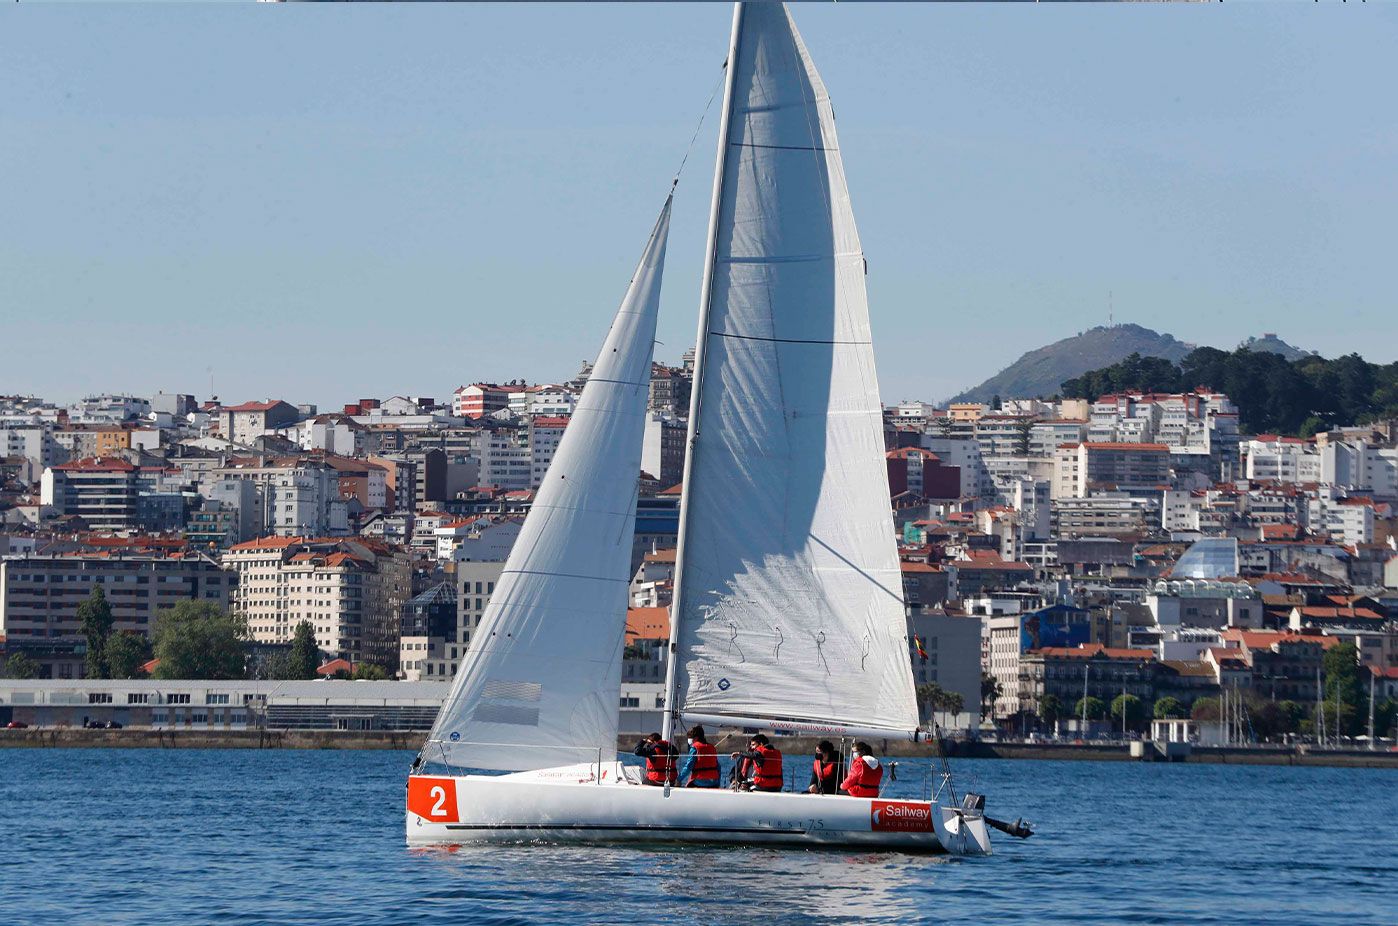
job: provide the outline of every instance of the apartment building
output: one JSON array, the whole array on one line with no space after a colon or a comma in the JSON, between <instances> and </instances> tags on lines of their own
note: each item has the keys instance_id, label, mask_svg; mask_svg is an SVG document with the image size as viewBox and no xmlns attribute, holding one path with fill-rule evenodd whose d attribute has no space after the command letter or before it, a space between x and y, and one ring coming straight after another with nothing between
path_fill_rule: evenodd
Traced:
<instances>
[{"instance_id":1,"label":"apartment building","mask_svg":"<svg viewBox=\"0 0 1398 926\"><path fill-rule=\"evenodd\" d=\"M684 419L671 417L662 412L652 412L648 417L644 428L642 445L641 470L654 477L661 486L669 487L681 482L686 452L687 423Z\"/></svg>"},{"instance_id":2,"label":"apartment building","mask_svg":"<svg viewBox=\"0 0 1398 926\"><path fill-rule=\"evenodd\" d=\"M0 631L10 652L25 651L38 661L45 677L81 677L83 658L79 645L84 641L77 615L78 606L100 585L112 608L116 629L150 635L158 612L185 600L208 601L223 609L229 608L237 576L222 569L217 561L202 553L188 552L175 553L106 551L53 555L29 554L0 560Z\"/></svg>"},{"instance_id":3,"label":"apartment building","mask_svg":"<svg viewBox=\"0 0 1398 926\"><path fill-rule=\"evenodd\" d=\"M217 409L219 435L240 445L250 446L260 437L269 432L295 423L301 416L296 406L279 400L267 400L260 402L249 402L233 406L224 406Z\"/></svg>"},{"instance_id":4,"label":"apartment building","mask_svg":"<svg viewBox=\"0 0 1398 926\"><path fill-rule=\"evenodd\" d=\"M23 457L27 464L24 478L30 482L37 481L44 470L67 460L67 454L63 447L56 441L48 428L40 425L0 428L0 457Z\"/></svg>"},{"instance_id":5,"label":"apartment building","mask_svg":"<svg viewBox=\"0 0 1398 926\"><path fill-rule=\"evenodd\" d=\"M122 458L84 458L44 470L41 482L41 501L59 516L75 515L82 518L90 529L116 531L135 530L138 526L138 501L141 490L141 468Z\"/></svg>"},{"instance_id":6,"label":"apartment building","mask_svg":"<svg viewBox=\"0 0 1398 926\"><path fill-rule=\"evenodd\" d=\"M1249 480L1289 483L1318 483L1322 481L1321 454L1317 451L1313 442L1302 439L1275 435L1260 435L1247 441L1244 447L1246 452L1245 477Z\"/></svg>"},{"instance_id":7,"label":"apartment building","mask_svg":"<svg viewBox=\"0 0 1398 926\"><path fill-rule=\"evenodd\" d=\"M529 488L537 488L541 485L556 452L569 421L568 417L557 416L549 417L540 416L532 419L529 428L529 434L531 465Z\"/></svg>"},{"instance_id":8,"label":"apartment building","mask_svg":"<svg viewBox=\"0 0 1398 926\"><path fill-rule=\"evenodd\" d=\"M452 413L457 416L473 418L480 418L491 413L508 408L511 389L491 383L476 383L461 387L454 391L452 401Z\"/></svg>"},{"instance_id":9,"label":"apartment building","mask_svg":"<svg viewBox=\"0 0 1398 926\"><path fill-rule=\"evenodd\" d=\"M1084 498L1097 491L1116 491L1137 494L1154 494L1170 483L1170 447L1156 443L1084 442L1059 446L1055 454L1055 498Z\"/></svg>"},{"instance_id":10,"label":"apartment building","mask_svg":"<svg viewBox=\"0 0 1398 926\"><path fill-rule=\"evenodd\" d=\"M233 546L225 553L224 563L240 577L232 608L246 618L252 638L259 642L290 643L298 623L309 620L314 630L317 647L324 652L354 663L369 662L396 673L402 607L411 590L411 562L405 551L371 541L330 538L266 537Z\"/></svg>"}]
</instances>

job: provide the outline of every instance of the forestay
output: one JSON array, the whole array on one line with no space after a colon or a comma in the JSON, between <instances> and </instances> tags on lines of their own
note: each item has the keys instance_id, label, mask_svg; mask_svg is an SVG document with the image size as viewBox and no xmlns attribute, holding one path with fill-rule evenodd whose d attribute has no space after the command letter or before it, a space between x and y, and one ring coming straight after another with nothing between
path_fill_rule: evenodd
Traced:
<instances>
[{"instance_id":1,"label":"forestay","mask_svg":"<svg viewBox=\"0 0 1398 926\"><path fill-rule=\"evenodd\" d=\"M430 734L424 758L461 767L517 771L563 765L614 757L618 722L618 699L643 430L647 409L655 329L671 208L668 198L640 263L460 668L454 686Z\"/></svg>"},{"instance_id":2,"label":"forestay","mask_svg":"<svg viewBox=\"0 0 1398 926\"><path fill-rule=\"evenodd\" d=\"M917 725L900 575L889 502L882 424L864 283L865 265L848 197L829 98L788 13L781 4L744 4L738 15L719 175L708 312L701 311L700 370L689 475L684 486L684 520L677 608L677 679L684 717L793 720L813 729L870 729L909 734Z\"/></svg>"}]
</instances>

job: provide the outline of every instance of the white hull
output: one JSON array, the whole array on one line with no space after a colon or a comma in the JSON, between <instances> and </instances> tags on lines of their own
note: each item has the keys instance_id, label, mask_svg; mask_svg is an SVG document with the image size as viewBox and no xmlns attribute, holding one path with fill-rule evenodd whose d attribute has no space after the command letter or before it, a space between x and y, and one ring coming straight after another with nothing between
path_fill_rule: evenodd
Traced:
<instances>
[{"instance_id":1,"label":"white hull","mask_svg":"<svg viewBox=\"0 0 1398 926\"><path fill-rule=\"evenodd\" d=\"M582 765L499 776L413 776L410 780L405 834L409 845L449 845L486 842L654 842L752 845L853 846L879 850L989 854L990 846L984 821L977 813L969 817L935 802L784 793L735 792L724 789L668 789L640 784L621 763L603 763L599 780L597 764Z\"/></svg>"}]
</instances>

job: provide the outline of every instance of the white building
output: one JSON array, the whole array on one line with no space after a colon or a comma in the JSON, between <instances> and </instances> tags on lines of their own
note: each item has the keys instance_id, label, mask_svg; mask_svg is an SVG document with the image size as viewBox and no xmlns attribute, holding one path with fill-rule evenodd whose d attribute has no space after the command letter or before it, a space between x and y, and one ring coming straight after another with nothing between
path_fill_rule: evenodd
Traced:
<instances>
[{"instance_id":1,"label":"white building","mask_svg":"<svg viewBox=\"0 0 1398 926\"><path fill-rule=\"evenodd\" d=\"M1398 498L1398 448L1374 446L1362 438L1342 441L1329 441L1320 449L1321 463L1321 482L1383 498Z\"/></svg>"},{"instance_id":2,"label":"white building","mask_svg":"<svg viewBox=\"0 0 1398 926\"><path fill-rule=\"evenodd\" d=\"M556 452L569 421L568 417L549 417L541 416L531 419L529 431L531 466L531 474L529 488L537 488L541 485Z\"/></svg>"},{"instance_id":3,"label":"white building","mask_svg":"<svg viewBox=\"0 0 1398 926\"><path fill-rule=\"evenodd\" d=\"M1321 454L1317 451L1313 442L1301 439L1274 435L1261 435L1247 441L1245 447L1247 455L1245 473L1247 480L1272 481L1286 483L1318 483L1322 481Z\"/></svg>"},{"instance_id":4,"label":"white building","mask_svg":"<svg viewBox=\"0 0 1398 926\"><path fill-rule=\"evenodd\" d=\"M479 479L481 484L506 489L528 489L533 487L533 455L530 447L517 444L506 432L492 431L481 436L480 463Z\"/></svg>"},{"instance_id":5,"label":"white building","mask_svg":"<svg viewBox=\"0 0 1398 926\"><path fill-rule=\"evenodd\" d=\"M481 517L472 522L465 534L456 539L451 559L456 562L503 562L508 556L522 528L522 519L509 517L503 518Z\"/></svg>"},{"instance_id":6,"label":"white building","mask_svg":"<svg viewBox=\"0 0 1398 926\"><path fill-rule=\"evenodd\" d=\"M1314 530L1327 533L1337 543L1349 545L1373 543L1375 534L1375 513L1372 501L1366 498L1339 498L1333 489L1323 489L1309 499L1308 522Z\"/></svg>"},{"instance_id":7,"label":"white building","mask_svg":"<svg viewBox=\"0 0 1398 926\"><path fill-rule=\"evenodd\" d=\"M314 629L316 645L321 650L354 663L369 662L393 672L397 669L400 611L411 589L411 562L405 552L366 540L302 540L297 538L267 537L232 546L224 555L224 564L239 575L232 609L246 619L251 637L258 642L291 643L298 623L309 621Z\"/></svg>"},{"instance_id":8,"label":"white building","mask_svg":"<svg viewBox=\"0 0 1398 926\"><path fill-rule=\"evenodd\" d=\"M22 457L28 462L26 481L37 481L44 470L66 461L67 455L64 449L54 438L49 428L39 425L0 427L0 457Z\"/></svg>"}]
</instances>

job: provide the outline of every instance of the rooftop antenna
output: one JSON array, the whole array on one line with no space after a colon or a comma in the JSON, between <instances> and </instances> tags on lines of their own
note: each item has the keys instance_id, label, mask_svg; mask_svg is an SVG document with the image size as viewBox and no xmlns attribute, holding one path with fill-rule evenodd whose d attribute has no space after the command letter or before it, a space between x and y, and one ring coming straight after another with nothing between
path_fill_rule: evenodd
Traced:
<instances>
[{"instance_id":1,"label":"rooftop antenna","mask_svg":"<svg viewBox=\"0 0 1398 926\"><path fill-rule=\"evenodd\" d=\"M1114 327L1114 313L1113 294L1111 290L1109 290L1109 322L1108 327Z\"/></svg>"}]
</instances>

